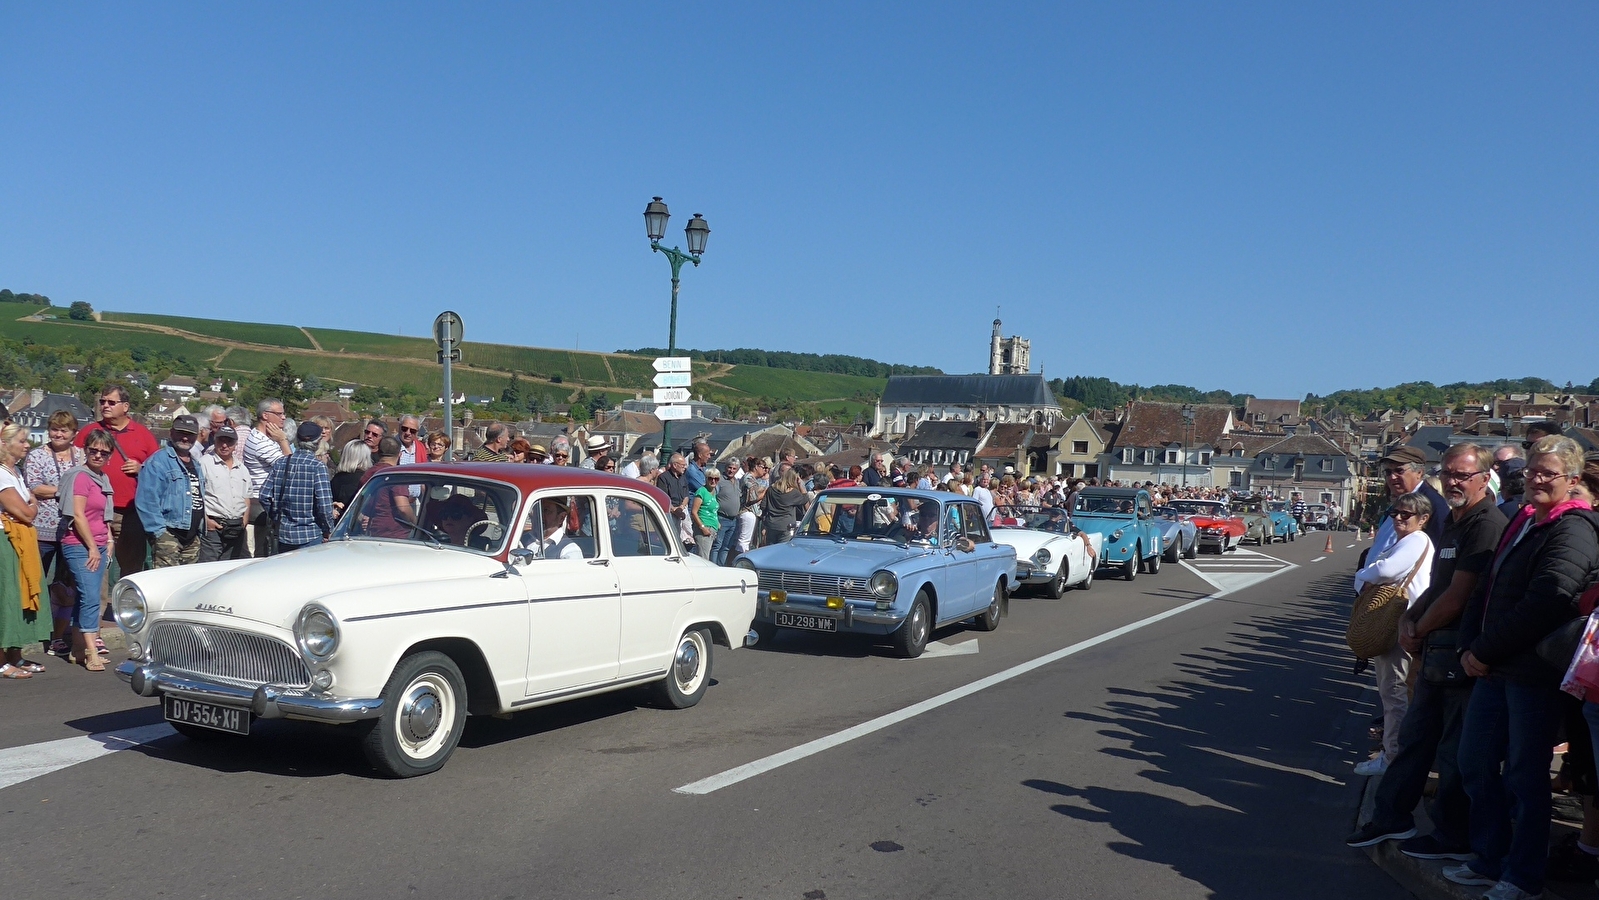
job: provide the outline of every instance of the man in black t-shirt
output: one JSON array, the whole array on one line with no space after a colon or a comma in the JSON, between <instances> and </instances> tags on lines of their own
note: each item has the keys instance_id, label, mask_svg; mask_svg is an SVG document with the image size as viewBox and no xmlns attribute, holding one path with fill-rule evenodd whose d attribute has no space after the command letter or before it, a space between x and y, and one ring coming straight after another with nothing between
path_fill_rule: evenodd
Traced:
<instances>
[{"instance_id":1,"label":"man in black t-shirt","mask_svg":"<svg viewBox=\"0 0 1599 900\"><path fill-rule=\"evenodd\" d=\"M1469 805L1456 761L1461 725L1473 681L1459 668L1454 634L1467 601L1484 581L1507 522L1487 487L1492 455L1474 444L1463 443L1446 450L1442 464L1443 497L1449 508L1431 570L1431 586L1402 617L1399 641L1406 651L1419 658L1423 671L1400 729L1399 749L1379 784L1372 821L1346 839L1348 847L1367 847L1391 839L1402 839L1401 851L1414 858L1468 861L1473 857L1468 838ZM1430 816L1435 826L1432 834L1417 837L1412 814L1421 797L1435 758L1440 779Z\"/></svg>"}]
</instances>

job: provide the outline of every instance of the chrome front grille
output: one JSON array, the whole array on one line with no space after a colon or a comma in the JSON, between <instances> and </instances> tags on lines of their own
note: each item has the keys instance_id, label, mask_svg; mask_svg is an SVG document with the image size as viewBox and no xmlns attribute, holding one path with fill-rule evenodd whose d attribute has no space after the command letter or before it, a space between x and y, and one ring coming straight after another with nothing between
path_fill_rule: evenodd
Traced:
<instances>
[{"instance_id":1,"label":"chrome front grille","mask_svg":"<svg viewBox=\"0 0 1599 900\"><path fill-rule=\"evenodd\" d=\"M150 639L151 661L177 673L206 677L241 686L277 685L300 688L309 686L309 671L299 655L287 643L260 635L202 624L166 621L154 623Z\"/></svg>"},{"instance_id":2,"label":"chrome front grille","mask_svg":"<svg viewBox=\"0 0 1599 900\"><path fill-rule=\"evenodd\" d=\"M806 573L780 572L761 570L759 574L759 587L766 590L781 589L794 594L823 597L836 596L848 599L872 602L878 599L869 589L869 578Z\"/></svg>"}]
</instances>

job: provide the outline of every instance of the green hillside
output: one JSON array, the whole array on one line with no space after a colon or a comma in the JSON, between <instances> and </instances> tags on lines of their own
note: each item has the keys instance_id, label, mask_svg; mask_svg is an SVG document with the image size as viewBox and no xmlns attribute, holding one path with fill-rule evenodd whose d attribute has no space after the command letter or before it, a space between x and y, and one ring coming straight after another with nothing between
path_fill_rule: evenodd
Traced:
<instances>
[{"instance_id":1,"label":"green hillside","mask_svg":"<svg viewBox=\"0 0 1599 900\"><path fill-rule=\"evenodd\" d=\"M431 338L144 313L100 312L100 322L66 319L65 312L21 302L0 302L0 339L60 348L144 350L183 362L194 374L205 368L243 376L260 374L286 358L296 374L317 376L322 381L396 389L409 385L424 394L440 389L440 375ZM454 388L463 392L497 397L514 371L527 389L556 396L581 388L619 395L648 392L654 384L652 357L553 349L469 341L462 345L463 361L453 374ZM855 410L880 393L886 381L882 378L695 361L695 393L749 403L763 401L832 402L835 410ZM55 319L37 320L32 316L56 314Z\"/></svg>"}]
</instances>

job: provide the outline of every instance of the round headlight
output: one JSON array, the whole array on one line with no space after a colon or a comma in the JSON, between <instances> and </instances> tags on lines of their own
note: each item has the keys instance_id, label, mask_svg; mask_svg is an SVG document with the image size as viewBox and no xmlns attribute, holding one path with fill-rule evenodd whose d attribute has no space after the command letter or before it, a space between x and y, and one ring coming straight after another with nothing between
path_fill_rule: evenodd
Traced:
<instances>
[{"instance_id":1,"label":"round headlight","mask_svg":"<svg viewBox=\"0 0 1599 900\"><path fill-rule=\"evenodd\" d=\"M751 571L757 571L756 566L746 558L741 556L736 560L735 567L742 568Z\"/></svg>"},{"instance_id":2,"label":"round headlight","mask_svg":"<svg viewBox=\"0 0 1599 900\"><path fill-rule=\"evenodd\" d=\"M144 596L137 586L131 582L124 580L117 583L113 593L113 612L118 625L126 631L137 632L145 625L147 610L147 604Z\"/></svg>"},{"instance_id":3,"label":"round headlight","mask_svg":"<svg viewBox=\"0 0 1599 900\"><path fill-rule=\"evenodd\" d=\"M296 639L303 653L315 660L325 660L331 657L337 649L340 641L340 633L337 621L330 612L320 606L312 605L304 608L298 618L295 628Z\"/></svg>"},{"instance_id":4,"label":"round headlight","mask_svg":"<svg viewBox=\"0 0 1599 900\"><path fill-rule=\"evenodd\" d=\"M1109 534L1109 540L1114 541L1119 541L1123 536L1123 531L1119 529Z\"/></svg>"},{"instance_id":5,"label":"round headlight","mask_svg":"<svg viewBox=\"0 0 1599 900\"><path fill-rule=\"evenodd\" d=\"M886 571L879 571L874 573L869 582L869 588L875 596L887 599L893 598L897 592L898 585L897 578L893 573Z\"/></svg>"},{"instance_id":6,"label":"round headlight","mask_svg":"<svg viewBox=\"0 0 1599 900\"><path fill-rule=\"evenodd\" d=\"M1033 561L1040 566L1047 566L1050 561L1052 556L1049 550L1045 548L1040 548L1033 556Z\"/></svg>"},{"instance_id":7,"label":"round headlight","mask_svg":"<svg viewBox=\"0 0 1599 900\"><path fill-rule=\"evenodd\" d=\"M319 691L326 691L330 690L334 683L334 677L332 672L327 669L319 669L312 676L311 682L313 687Z\"/></svg>"}]
</instances>

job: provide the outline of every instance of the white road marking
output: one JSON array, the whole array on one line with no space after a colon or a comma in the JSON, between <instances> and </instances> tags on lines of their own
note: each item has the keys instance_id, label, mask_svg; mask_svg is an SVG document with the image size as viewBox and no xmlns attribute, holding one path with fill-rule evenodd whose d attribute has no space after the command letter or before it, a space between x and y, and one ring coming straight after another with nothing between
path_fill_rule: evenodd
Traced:
<instances>
[{"instance_id":1,"label":"white road marking","mask_svg":"<svg viewBox=\"0 0 1599 900\"><path fill-rule=\"evenodd\" d=\"M937 641L932 641L926 644L923 653L918 659L947 657L951 656L974 655L979 653L978 640L974 639L953 645Z\"/></svg>"},{"instance_id":2,"label":"white road marking","mask_svg":"<svg viewBox=\"0 0 1599 900\"><path fill-rule=\"evenodd\" d=\"M166 722L115 731L68 738L0 750L0 789L7 787L112 753L149 743L176 734Z\"/></svg>"},{"instance_id":3,"label":"white road marking","mask_svg":"<svg viewBox=\"0 0 1599 900\"><path fill-rule=\"evenodd\" d=\"M1213 748L1195 745L1194 748L1200 750L1240 762L1282 772L1300 775L1324 782L1343 787L1345 783L1323 773L1305 769L1291 767L1269 761L1228 752Z\"/></svg>"},{"instance_id":4,"label":"white road marking","mask_svg":"<svg viewBox=\"0 0 1599 900\"><path fill-rule=\"evenodd\" d=\"M1346 549L1352 549L1357 545L1353 544L1348 544L1350 545L1347 545Z\"/></svg>"},{"instance_id":5,"label":"white road marking","mask_svg":"<svg viewBox=\"0 0 1599 900\"><path fill-rule=\"evenodd\" d=\"M1313 558L1310 562L1318 562L1323 560L1327 558L1326 556L1318 556L1320 557Z\"/></svg>"},{"instance_id":6,"label":"white road marking","mask_svg":"<svg viewBox=\"0 0 1599 900\"><path fill-rule=\"evenodd\" d=\"M673 789L675 793L694 795L708 794L897 724L1135 631L1190 611L1233 592L1234 588L1225 589L1068 646L919 702L840 731ZM1254 584L1297 567L1291 565L1250 582Z\"/></svg>"},{"instance_id":7,"label":"white road marking","mask_svg":"<svg viewBox=\"0 0 1599 900\"><path fill-rule=\"evenodd\" d=\"M1272 562L1279 566L1269 569L1262 565L1250 565L1247 561L1239 560L1243 565L1235 563L1225 563L1220 566L1208 563L1203 569L1184 560L1181 565L1194 573L1222 593L1228 593L1242 589L1298 567L1296 564L1262 554L1255 554L1261 563Z\"/></svg>"}]
</instances>

